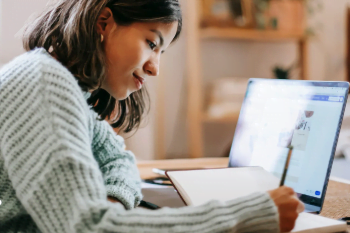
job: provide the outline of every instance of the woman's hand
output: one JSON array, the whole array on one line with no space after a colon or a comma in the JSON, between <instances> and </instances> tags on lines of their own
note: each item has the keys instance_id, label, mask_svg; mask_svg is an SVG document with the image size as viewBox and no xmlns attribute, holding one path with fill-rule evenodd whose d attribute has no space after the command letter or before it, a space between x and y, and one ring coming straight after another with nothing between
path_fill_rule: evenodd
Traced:
<instances>
[{"instance_id":1,"label":"woman's hand","mask_svg":"<svg viewBox=\"0 0 350 233\"><path fill-rule=\"evenodd\" d=\"M279 188L274 190L268 191L268 192L278 209L279 214L280 230L282 232L287 232L291 231L294 227L295 226L295 222L299 214L300 213L305 209L304 204L300 201L298 199L293 189L285 186L283 186Z\"/></svg>"}]
</instances>

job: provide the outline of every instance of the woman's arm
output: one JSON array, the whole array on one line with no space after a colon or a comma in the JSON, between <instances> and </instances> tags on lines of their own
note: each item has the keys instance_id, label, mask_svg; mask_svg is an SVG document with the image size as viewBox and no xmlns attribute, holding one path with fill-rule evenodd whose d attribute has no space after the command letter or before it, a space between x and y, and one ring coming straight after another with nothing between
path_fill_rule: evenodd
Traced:
<instances>
[{"instance_id":1,"label":"woman's arm","mask_svg":"<svg viewBox=\"0 0 350 233\"><path fill-rule=\"evenodd\" d=\"M58 72L46 63L40 78L37 83L38 75L33 76L33 80L25 80L13 86L9 85L5 92L0 92L0 106L14 106L9 110L0 112L0 145L5 167L17 196L25 209L42 232L192 232L220 232L224 231L239 232L245 231L274 232L279 232L277 209L269 195L265 193L258 193L242 198L226 202L212 201L204 205L196 207L185 207L177 209L163 208L156 211L141 209L125 210L122 205L108 202L106 198L107 194L102 175L98 165L92 154L90 141L88 135L88 119L86 119L86 107L78 86L73 77Z\"/></svg>"},{"instance_id":2,"label":"woman's arm","mask_svg":"<svg viewBox=\"0 0 350 233\"><path fill-rule=\"evenodd\" d=\"M93 153L102 173L108 196L116 198L123 203L126 208L129 209L136 207L142 199L141 188L141 182L135 158L132 152L124 150L125 146L123 138L115 133L107 121L100 121L96 120L97 115L92 112L92 123L94 126L94 136L92 146Z\"/></svg>"}]
</instances>

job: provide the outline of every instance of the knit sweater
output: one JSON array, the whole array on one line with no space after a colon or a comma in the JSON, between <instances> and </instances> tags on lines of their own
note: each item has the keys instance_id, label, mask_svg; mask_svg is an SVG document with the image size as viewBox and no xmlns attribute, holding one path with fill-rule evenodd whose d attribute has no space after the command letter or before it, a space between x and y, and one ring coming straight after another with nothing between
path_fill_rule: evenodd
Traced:
<instances>
[{"instance_id":1,"label":"knit sweater","mask_svg":"<svg viewBox=\"0 0 350 233\"><path fill-rule=\"evenodd\" d=\"M123 138L115 134L110 125L105 121L96 120L97 115L87 104L88 93L82 91L73 75L43 48L37 48L14 59L0 70L0 232L55 232L59 233L88 232L257 232L279 232L278 210L267 193L257 193L227 202L211 201L198 207L164 208L155 211L136 208L142 198L140 186L140 179L134 155L125 149ZM107 195L117 197L123 204L107 202Z\"/></svg>"}]
</instances>

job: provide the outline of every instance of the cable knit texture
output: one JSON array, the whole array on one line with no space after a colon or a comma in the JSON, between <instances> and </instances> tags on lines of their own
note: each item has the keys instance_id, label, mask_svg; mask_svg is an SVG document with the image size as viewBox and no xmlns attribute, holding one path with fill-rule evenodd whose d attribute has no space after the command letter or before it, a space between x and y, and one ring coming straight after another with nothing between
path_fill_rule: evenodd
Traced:
<instances>
[{"instance_id":1,"label":"cable knit texture","mask_svg":"<svg viewBox=\"0 0 350 233\"><path fill-rule=\"evenodd\" d=\"M105 121L97 121L97 114L90 109L86 101L90 93L82 92L77 81L67 69L54 59L41 47L17 57L0 70L0 232L55 232L59 233L90 232L278 232L278 215L276 207L267 193L259 193L227 202L212 201L197 207L185 207L176 209L166 208L154 211L139 208L135 208L141 199L140 180L134 156L131 152L125 150L123 138L115 134L110 125ZM118 198L124 205L107 202L107 194Z\"/></svg>"}]
</instances>

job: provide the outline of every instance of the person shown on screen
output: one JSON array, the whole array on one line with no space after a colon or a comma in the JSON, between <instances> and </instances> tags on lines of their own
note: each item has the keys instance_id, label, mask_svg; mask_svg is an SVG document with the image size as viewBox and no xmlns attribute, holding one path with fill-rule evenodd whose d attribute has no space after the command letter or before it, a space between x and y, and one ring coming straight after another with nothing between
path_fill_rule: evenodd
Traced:
<instances>
[{"instance_id":1,"label":"person shown on screen","mask_svg":"<svg viewBox=\"0 0 350 233\"><path fill-rule=\"evenodd\" d=\"M312 116L314 115L314 111L308 111L304 110L306 111L300 111L299 114L296 126L296 129L299 130L309 131L311 130L311 126Z\"/></svg>"},{"instance_id":2,"label":"person shown on screen","mask_svg":"<svg viewBox=\"0 0 350 233\"><path fill-rule=\"evenodd\" d=\"M265 193L257 193L227 202L211 201L201 206L152 210L137 208L142 198L139 175L134 155L125 149L123 138L114 133L112 126L128 132L138 127L147 107L147 93L143 85L148 79L158 75L161 55L179 36L182 26L181 10L178 0L57 0L50 3L44 12L26 26L23 41L26 53L17 57L0 70L0 232L55 232L59 233L92 232L275 232L292 230L299 212L304 208L292 189L284 187ZM110 124L103 119L109 119Z\"/></svg>"}]
</instances>

